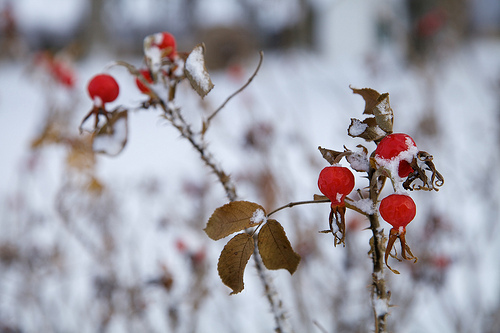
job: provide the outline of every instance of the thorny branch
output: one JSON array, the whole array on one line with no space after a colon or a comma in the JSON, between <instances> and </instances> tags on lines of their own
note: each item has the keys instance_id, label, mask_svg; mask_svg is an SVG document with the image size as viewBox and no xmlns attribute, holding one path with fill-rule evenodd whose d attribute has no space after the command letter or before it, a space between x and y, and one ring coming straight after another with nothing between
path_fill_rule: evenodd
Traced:
<instances>
[{"instance_id":1,"label":"thorny branch","mask_svg":"<svg viewBox=\"0 0 500 333\"><path fill-rule=\"evenodd\" d=\"M370 227L373 235L370 242L371 244L371 249L370 253L372 257L373 268L372 279L372 306L374 311L375 327L375 333L382 333L387 332L386 323L390 297L390 293L386 288L383 268L384 248L384 236L379 224L378 214L375 212L369 215ZM369 196L372 203L376 203L386 178L381 176L371 166L368 175L371 184Z\"/></svg>"},{"instance_id":2,"label":"thorny branch","mask_svg":"<svg viewBox=\"0 0 500 333\"><path fill-rule=\"evenodd\" d=\"M236 188L230 177L219 165L212 154L208 151L207 146L202 133L194 133L190 125L186 122L181 113L179 108L174 107L172 102L175 96L176 81L169 86L169 103L165 103L155 94L154 98L157 98L160 102L158 103L164 111L164 118L168 120L179 132L181 136L188 140L199 154L201 158L209 168L217 177L224 189L228 200L232 202L237 200ZM285 333L288 326L286 316L282 302L272 282L266 273L258 253L254 253L253 257L258 274L262 284L275 320L276 330L277 333ZM260 52L260 60L257 68L246 84L233 94L210 116L205 124L205 130L208 129L210 121L227 103L230 99L238 94L246 88L256 75L261 65L264 53Z\"/></svg>"}]
</instances>

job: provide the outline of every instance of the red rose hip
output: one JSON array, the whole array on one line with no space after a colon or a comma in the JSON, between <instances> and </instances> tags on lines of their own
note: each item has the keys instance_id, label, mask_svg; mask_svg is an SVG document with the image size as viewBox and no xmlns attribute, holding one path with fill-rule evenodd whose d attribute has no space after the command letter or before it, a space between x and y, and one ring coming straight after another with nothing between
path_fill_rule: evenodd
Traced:
<instances>
[{"instance_id":1,"label":"red rose hip","mask_svg":"<svg viewBox=\"0 0 500 333\"><path fill-rule=\"evenodd\" d=\"M96 97L100 100L99 102L103 104L114 101L118 97L119 93L119 86L115 79L111 76L107 74L98 74L91 79L88 84L88 92L92 100L96 101Z\"/></svg>"},{"instance_id":2,"label":"red rose hip","mask_svg":"<svg viewBox=\"0 0 500 333\"><path fill-rule=\"evenodd\" d=\"M354 176L348 168L339 166L330 166L324 168L320 173L318 181L318 186L321 192L330 199L332 206L343 206L345 197L353 190L355 182Z\"/></svg>"},{"instance_id":3,"label":"red rose hip","mask_svg":"<svg viewBox=\"0 0 500 333\"><path fill-rule=\"evenodd\" d=\"M416 214L416 206L413 200L410 196L402 194L391 194L383 199L380 203L379 210L380 214L384 220L390 224L396 229L402 231L414 218Z\"/></svg>"},{"instance_id":4,"label":"red rose hip","mask_svg":"<svg viewBox=\"0 0 500 333\"><path fill-rule=\"evenodd\" d=\"M380 164L384 164L393 162L398 163L398 175L402 178L407 177L410 173L414 171L410 164L411 161L418 151L414 140L408 135L401 133L393 133L383 138L378 145L375 151L375 159Z\"/></svg>"}]
</instances>

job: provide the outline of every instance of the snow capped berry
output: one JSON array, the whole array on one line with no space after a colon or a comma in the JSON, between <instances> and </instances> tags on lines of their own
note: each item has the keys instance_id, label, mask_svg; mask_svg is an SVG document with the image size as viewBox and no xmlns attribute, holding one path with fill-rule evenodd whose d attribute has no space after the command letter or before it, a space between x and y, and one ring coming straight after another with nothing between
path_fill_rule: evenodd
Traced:
<instances>
[{"instance_id":1,"label":"snow capped berry","mask_svg":"<svg viewBox=\"0 0 500 333\"><path fill-rule=\"evenodd\" d=\"M403 231L408 224L412 221L416 214L416 206L413 200L410 196L402 194L391 194L383 199L380 203L379 210L380 214L384 220L391 224L394 228L398 230Z\"/></svg>"},{"instance_id":2,"label":"snow capped berry","mask_svg":"<svg viewBox=\"0 0 500 333\"><path fill-rule=\"evenodd\" d=\"M378 164L392 170L396 166L399 177L403 178L408 176L408 175L415 170L409 165L418 152L418 149L413 139L408 135L401 133L393 133L383 138L378 145L375 151L375 159Z\"/></svg>"},{"instance_id":3,"label":"snow capped berry","mask_svg":"<svg viewBox=\"0 0 500 333\"><path fill-rule=\"evenodd\" d=\"M98 74L91 79L88 84L88 92L90 96L95 102L99 104L103 104L114 101L118 97L119 93L119 86L115 79L111 76L107 74Z\"/></svg>"},{"instance_id":4,"label":"snow capped berry","mask_svg":"<svg viewBox=\"0 0 500 333\"><path fill-rule=\"evenodd\" d=\"M321 192L330 199L332 206L343 206L345 197L353 190L355 182L354 176L348 168L339 166L330 166L324 168L320 173L318 181L318 186Z\"/></svg>"},{"instance_id":5,"label":"snow capped berry","mask_svg":"<svg viewBox=\"0 0 500 333\"><path fill-rule=\"evenodd\" d=\"M167 57L171 60L173 60L176 54L176 42L175 37L171 34L167 32L160 32L162 33L158 33L154 34L154 39L152 45L157 47L161 50L162 54L162 57Z\"/></svg>"},{"instance_id":6,"label":"snow capped berry","mask_svg":"<svg viewBox=\"0 0 500 333\"><path fill-rule=\"evenodd\" d=\"M138 88L141 92L145 94L149 94L150 93L150 89L145 85L143 84L139 78L136 78L135 81ZM152 78L149 70L145 69L142 69L139 71L140 73L148 83L152 84L153 83L153 79Z\"/></svg>"}]
</instances>

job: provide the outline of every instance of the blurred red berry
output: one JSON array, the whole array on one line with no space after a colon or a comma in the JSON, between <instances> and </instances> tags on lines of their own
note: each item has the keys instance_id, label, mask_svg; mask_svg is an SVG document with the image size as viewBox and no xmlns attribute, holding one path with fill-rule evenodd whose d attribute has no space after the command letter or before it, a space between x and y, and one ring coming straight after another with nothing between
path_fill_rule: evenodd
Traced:
<instances>
[{"instance_id":1,"label":"blurred red berry","mask_svg":"<svg viewBox=\"0 0 500 333\"><path fill-rule=\"evenodd\" d=\"M150 93L150 89L147 86L143 84L139 78L136 78L135 81L138 88L141 92L145 94L149 94ZM148 83L152 84L153 82L150 71L146 69L142 69L139 71L140 73Z\"/></svg>"},{"instance_id":2,"label":"blurred red berry","mask_svg":"<svg viewBox=\"0 0 500 333\"><path fill-rule=\"evenodd\" d=\"M98 74L91 79L88 84L88 92L93 101L98 97L103 104L114 101L118 97L119 93L119 86L115 79L111 76L107 74Z\"/></svg>"},{"instance_id":3,"label":"blurred red berry","mask_svg":"<svg viewBox=\"0 0 500 333\"><path fill-rule=\"evenodd\" d=\"M162 55L163 57L167 57L172 60L174 59L177 53L176 52L176 42L175 37L171 34L167 32L162 32L154 35L154 40L152 45L157 47L162 51Z\"/></svg>"}]
</instances>

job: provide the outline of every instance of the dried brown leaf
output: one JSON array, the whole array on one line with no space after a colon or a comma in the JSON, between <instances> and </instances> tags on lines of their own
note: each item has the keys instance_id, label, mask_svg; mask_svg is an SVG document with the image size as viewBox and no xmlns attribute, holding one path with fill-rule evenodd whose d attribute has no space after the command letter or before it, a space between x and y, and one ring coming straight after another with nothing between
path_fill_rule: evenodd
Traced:
<instances>
[{"instance_id":1,"label":"dried brown leaf","mask_svg":"<svg viewBox=\"0 0 500 333\"><path fill-rule=\"evenodd\" d=\"M300 261L300 256L293 250L284 230L281 224L275 220L271 219L261 227L258 237L258 248L264 264L269 270L286 269L292 274L295 272Z\"/></svg>"},{"instance_id":2,"label":"dried brown leaf","mask_svg":"<svg viewBox=\"0 0 500 333\"><path fill-rule=\"evenodd\" d=\"M354 118L351 119L351 123L348 129L348 135L352 137L359 137L364 139L367 141L377 141L381 139L388 134L378 126L377 119L373 117L369 117L361 121Z\"/></svg>"},{"instance_id":3,"label":"dried brown leaf","mask_svg":"<svg viewBox=\"0 0 500 333\"><path fill-rule=\"evenodd\" d=\"M262 221L258 221L256 218L258 214L265 215L265 211L262 206L252 202L244 201L235 201L227 204L216 209L209 219L206 227L204 230L211 239L216 240L226 237L233 233L258 225Z\"/></svg>"},{"instance_id":4,"label":"dried brown leaf","mask_svg":"<svg viewBox=\"0 0 500 333\"><path fill-rule=\"evenodd\" d=\"M203 99L206 95L210 92L214 86L211 80L208 72L205 65L205 60L204 56L205 52L205 47L203 43L196 46L191 52L187 58L185 64L184 72L192 87Z\"/></svg>"},{"instance_id":5,"label":"dried brown leaf","mask_svg":"<svg viewBox=\"0 0 500 333\"><path fill-rule=\"evenodd\" d=\"M353 93L361 95L365 101L365 109L363 113L366 114L373 114L373 109L378 103L378 99L380 95L378 92L373 89L369 88L358 89L350 87L352 89Z\"/></svg>"},{"instance_id":6,"label":"dried brown leaf","mask_svg":"<svg viewBox=\"0 0 500 333\"><path fill-rule=\"evenodd\" d=\"M332 165L336 163L335 161L338 156L344 152L340 152L324 148L320 146L318 148L324 159Z\"/></svg>"},{"instance_id":7,"label":"dried brown leaf","mask_svg":"<svg viewBox=\"0 0 500 333\"><path fill-rule=\"evenodd\" d=\"M223 283L233 290L230 294L236 294L240 292L244 289L243 275L247 263L254 250L255 245L253 237L246 233L242 233L233 237L226 245L222 251L218 263L218 273Z\"/></svg>"},{"instance_id":8,"label":"dried brown leaf","mask_svg":"<svg viewBox=\"0 0 500 333\"><path fill-rule=\"evenodd\" d=\"M377 103L372 110L376 120L378 126L388 134L393 133L393 111L390 106L389 99L389 93L381 94L377 100Z\"/></svg>"}]
</instances>

